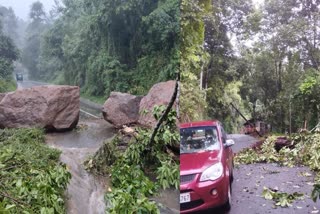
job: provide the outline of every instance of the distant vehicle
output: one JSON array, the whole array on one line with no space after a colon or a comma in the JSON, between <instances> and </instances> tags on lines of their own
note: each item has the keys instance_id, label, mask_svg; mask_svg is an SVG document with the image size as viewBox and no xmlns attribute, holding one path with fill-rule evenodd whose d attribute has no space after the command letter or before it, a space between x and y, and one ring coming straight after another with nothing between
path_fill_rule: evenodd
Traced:
<instances>
[{"instance_id":1,"label":"distant vehicle","mask_svg":"<svg viewBox=\"0 0 320 214\"><path fill-rule=\"evenodd\" d=\"M180 124L180 201L180 213L188 213L223 206L226 210L230 209L231 195L231 186L233 178L233 152L230 146L234 145L234 140L228 139L221 123L215 119L211 121L203 121Z\"/></svg>"},{"instance_id":2,"label":"distant vehicle","mask_svg":"<svg viewBox=\"0 0 320 214\"><path fill-rule=\"evenodd\" d=\"M18 73L16 75L16 80L19 81L23 81L23 75L24 74Z\"/></svg>"}]
</instances>

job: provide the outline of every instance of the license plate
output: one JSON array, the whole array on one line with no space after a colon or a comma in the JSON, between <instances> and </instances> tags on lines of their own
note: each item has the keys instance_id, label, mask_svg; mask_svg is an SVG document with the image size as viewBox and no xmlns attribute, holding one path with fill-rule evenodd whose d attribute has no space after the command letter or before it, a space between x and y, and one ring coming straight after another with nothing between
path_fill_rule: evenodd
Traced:
<instances>
[{"instance_id":1,"label":"license plate","mask_svg":"<svg viewBox=\"0 0 320 214\"><path fill-rule=\"evenodd\" d=\"M186 203L191 201L190 194L191 193L183 193L181 194L180 195L180 203Z\"/></svg>"}]
</instances>

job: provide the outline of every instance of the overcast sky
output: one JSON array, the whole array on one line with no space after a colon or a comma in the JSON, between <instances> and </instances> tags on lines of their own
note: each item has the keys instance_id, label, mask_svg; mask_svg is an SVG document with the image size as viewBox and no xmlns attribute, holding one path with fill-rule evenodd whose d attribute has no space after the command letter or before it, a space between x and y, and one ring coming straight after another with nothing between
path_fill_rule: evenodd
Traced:
<instances>
[{"instance_id":1,"label":"overcast sky","mask_svg":"<svg viewBox=\"0 0 320 214\"><path fill-rule=\"evenodd\" d=\"M0 5L2 5L6 7L12 7L16 15L17 16L25 20L29 19L28 15L29 13L31 4L38 0L0 0ZM40 0L38 1L42 2L45 8L46 12L50 12L49 11L54 4L54 0ZM253 2L256 6L259 5L265 1L263 0L252 0Z\"/></svg>"},{"instance_id":2,"label":"overcast sky","mask_svg":"<svg viewBox=\"0 0 320 214\"><path fill-rule=\"evenodd\" d=\"M12 7L15 13L15 15L25 20L29 19L28 15L29 13L31 4L37 0L0 0L0 5L7 7ZM49 11L54 4L54 0L39 0L43 4L46 11L47 12Z\"/></svg>"}]
</instances>

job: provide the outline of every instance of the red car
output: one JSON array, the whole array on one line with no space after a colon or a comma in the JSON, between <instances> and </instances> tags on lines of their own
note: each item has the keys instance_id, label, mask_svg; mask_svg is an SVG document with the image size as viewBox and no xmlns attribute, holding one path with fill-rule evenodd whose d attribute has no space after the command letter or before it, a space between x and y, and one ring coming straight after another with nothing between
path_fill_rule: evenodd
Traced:
<instances>
[{"instance_id":1,"label":"red car","mask_svg":"<svg viewBox=\"0 0 320 214\"><path fill-rule=\"evenodd\" d=\"M227 209L230 209L231 191L231 185L233 177L233 152L230 146L234 145L234 140L228 139L222 125L219 121L213 120L215 121L203 121L180 124L180 134L181 138L180 143L180 213L186 213L203 210L211 208L223 206Z\"/></svg>"}]
</instances>

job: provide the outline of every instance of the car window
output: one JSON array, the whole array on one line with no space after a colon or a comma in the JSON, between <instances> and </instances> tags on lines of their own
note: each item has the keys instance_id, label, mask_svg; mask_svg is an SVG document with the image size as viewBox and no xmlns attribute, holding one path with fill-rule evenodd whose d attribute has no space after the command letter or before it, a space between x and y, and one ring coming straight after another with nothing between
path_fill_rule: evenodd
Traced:
<instances>
[{"instance_id":1,"label":"car window","mask_svg":"<svg viewBox=\"0 0 320 214\"><path fill-rule=\"evenodd\" d=\"M210 126L206 127L198 127L186 128L180 129L180 153L193 153L207 151L219 150L220 149L220 145L218 142L218 135L217 128L214 126Z\"/></svg>"}]
</instances>

